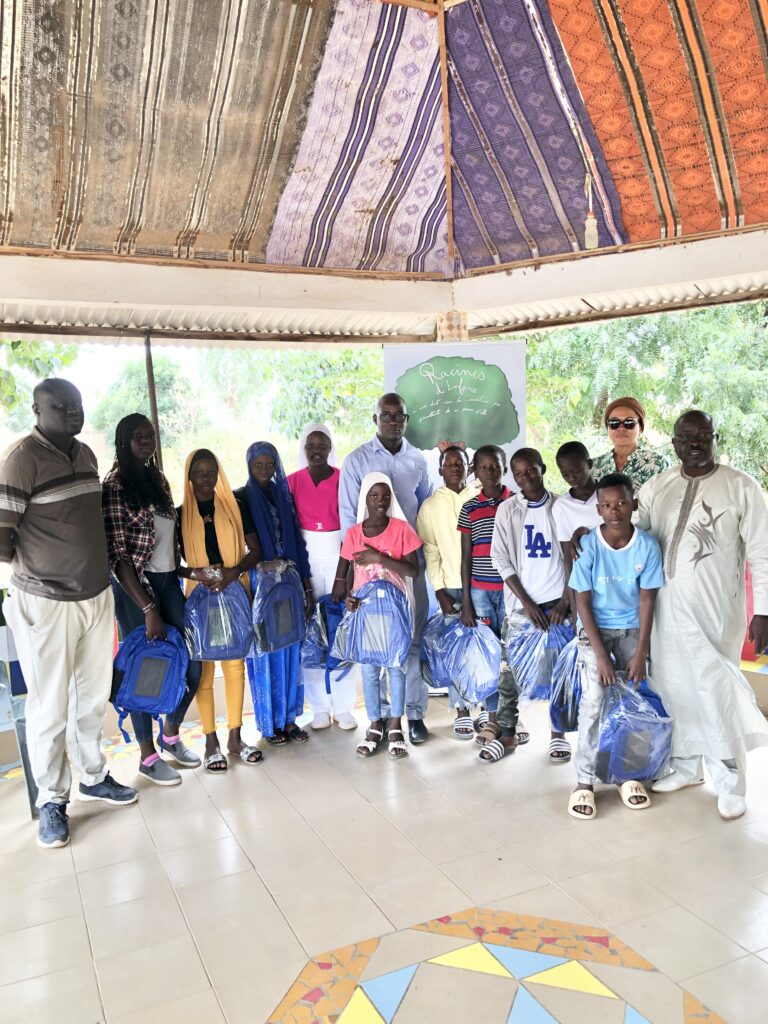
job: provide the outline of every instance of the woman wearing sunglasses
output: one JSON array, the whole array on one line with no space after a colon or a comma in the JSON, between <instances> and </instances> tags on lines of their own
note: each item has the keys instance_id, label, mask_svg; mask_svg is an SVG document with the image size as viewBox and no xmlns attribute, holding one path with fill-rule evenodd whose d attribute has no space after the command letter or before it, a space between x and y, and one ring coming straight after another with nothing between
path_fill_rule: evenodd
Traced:
<instances>
[{"instance_id":1,"label":"woman wearing sunglasses","mask_svg":"<svg viewBox=\"0 0 768 1024\"><path fill-rule=\"evenodd\" d=\"M671 459L661 451L652 447L642 436L644 430L645 412L641 404L633 397L621 397L612 401L605 410L604 419L612 449L594 460L592 471L594 479L598 480L606 474L620 472L630 479L636 492L650 478L671 467Z\"/></svg>"}]
</instances>

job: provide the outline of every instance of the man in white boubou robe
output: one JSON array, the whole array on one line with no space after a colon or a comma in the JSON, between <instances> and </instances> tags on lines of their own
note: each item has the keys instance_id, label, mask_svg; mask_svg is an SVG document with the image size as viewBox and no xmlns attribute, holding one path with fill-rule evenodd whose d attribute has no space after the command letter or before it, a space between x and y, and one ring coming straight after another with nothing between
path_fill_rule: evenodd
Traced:
<instances>
[{"instance_id":1,"label":"man in white boubou robe","mask_svg":"<svg viewBox=\"0 0 768 1024\"><path fill-rule=\"evenodd\" d=\"M760 654L768 645L768 510L758 483L743 472L714 461L718 437L711 416L698 410L681 415L674 427L673 444L681 465L649 479L639 490L639 528L650 530L659 540L664 558L665 586L658 592L651 643L651 677L674 721L671 773L654 783L653 791L669 792L702 782L702 760L706 763L717 797L718 812L726 819L739 817L746 811L746 752L768 742L768 724L757 706L753 691L739 669L740 653L745 633L745 563L748 559L753 576L754 612L749 634Z\"/></svg>"}]
</instances>

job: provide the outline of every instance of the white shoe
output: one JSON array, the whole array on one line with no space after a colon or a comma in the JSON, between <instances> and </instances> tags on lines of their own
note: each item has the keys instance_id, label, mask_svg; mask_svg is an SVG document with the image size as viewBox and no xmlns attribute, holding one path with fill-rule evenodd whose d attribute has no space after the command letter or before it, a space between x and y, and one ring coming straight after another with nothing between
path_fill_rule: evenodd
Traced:
<instances>
[{"instance_id":1,"label":"white shoe","mask_svg":"<svg viewBox=\"0 0 768 1024\"><path fill-rule=\"evenodd\" d=\"M349 712L345 712L335 716L336 722L341 729L347 731L356 729L358 726L358 722L355 716Z\"/></svg>"},{"instance_id":2,"label":"white shoe","mask_svg":"<svg viewBox=\"0 0 768 1024\"><path fill-rule=\"evenodd\" d=\"M331 719L329 714L325 712L315 715L309 726L314 730L320 730L329 728L331 724Z\"/></svg>"},{"instance_id":3,"label":"white shoe","mask_svg":"<svg viewBox=\"0 0 768 1024\"><path fill-rule=\"evenodd\" d=\"M702 776L694 779L690 779L674 770L671 773L655 781L651 788L653 792L667 793L676 791L690 786L703 784L704 780Z\"/></svg>"},{"instance_id":4,"label":"white shoe","mask_svg":"<svg viewBox=\"0 0 768 1024\"><path fill-rule=\"evenodd\" d=\"M746 812L746 799L742 796L729 794L719 795L717 801L717 807L719 815L725 820L732 820L741 817Z\"/></svg>"}]
</instances>

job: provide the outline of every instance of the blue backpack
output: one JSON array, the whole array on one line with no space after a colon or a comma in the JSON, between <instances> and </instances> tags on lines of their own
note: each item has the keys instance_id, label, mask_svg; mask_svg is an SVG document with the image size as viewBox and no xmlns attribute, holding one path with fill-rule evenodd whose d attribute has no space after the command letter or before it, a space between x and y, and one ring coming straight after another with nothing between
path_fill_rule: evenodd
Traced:
<instances>
[{"instance_id":1,"label":"blue backpack","mask_svg":"<svg viewBox=\"0 0 768 1024\"><path fill-rule=\"evenodd\" d=\"M364 584L355 595L361 601L356 611L346 612L336 631L335 641L331 650L332 656L346 662L396 668L402 667L407 659L413 636L413 621L409 601L401 589L388 581L378 580Z\"/></svg>"},{"instance_id":2,"label":"blue backpack","mask_svg":"<svg viewBox=\"0 0 768 1024\"><path fill-rule=\"evenodd\" d=\"M245 589L237 579L220 592L215 592L201 585L197 586L186 600L184 614L184 626L192 658L201 661L224 661L245 659L253 643L251 604Z\"/></svg>"},{"instance_id":3,"label":"blue backpack","mask_svg":"<svg viewBox=\"0 0 768 1024\"><path fill-rule=\"evenodd\" d=\"M646 692L652 696L650 700L640 691L627 684L622 673L617 673L617 682L605 690L600 720L596 766L597 778L606 783L621 784L627 781L643 781L658 778L665 774L671 753L672 719L658 713L654 704L661 705L658 698L646 685Z\"/></svg>"},{"instance_id":4,"label":"blue backpack","mask_svg":"<svg viewBox=\"0 0 768 1024\"><path fill-rule=\"evenodd\" d=\"M527 622L507 641L507 660L521 694L531 700L549 700L555 664L561 652L575 635L570 623L560 624L550 624L547 630L538 629L533 623Z\"/></svg>"},{"instance_id":5,"label":"blue backpack","mask_svg":"<svg viewBox=\"0 0 768 1024\"><path fill-rule=\"evenodd\" d=\"M449 624L456 618L454 616L446 617L442 612L438 612L428 620L423 632L420 644L420 664L422 677L427 684L433 687L447 687L453 682L445 667L445 660L442 642Z\"/></svg>"},{"instance_id":6,"label":"blue backpack","mask_svg":"<svg viewBox=\"0 0 768 1024\"><path fill-rule=\"evenodd\" d=\"M578 713L582 690L579 666L579 653L578 638L573 638L561 652L554 667L549 708L551 729L556 732L571 732L578 730Z\"/></svg>"},{"instance_id":7,"label":"blue backpack","mask_svg":"<svg viewBox=\"0 0 768 1024\"><path fill-rule=\"evenodd\" d=\"M130 737L122 725L130 712L143 712L149 714L159 723L161 738L163 734L162 715L170 713L177 708L186 690L189 656L186 644L179 631L169 625L164 639L147 640L145 626L134 629L121 644L113 665L113 690L116 694L113 702L119 715L118 724L125 741L130 743Z\"/></svg>"},{"instance_id":8,"label":"blue backpack","mask_svg":"<svg viewBox=\"0 0 768 1024\"><path fill-rule=\"evenodd\" d=\"M301 663L304 668L324 668L326 692L331 693L330 672L340 668L337 679L343 679L351 669L351 664L342 661L331 654L337 631L345 612L345 602L334 602L331 595L324 595L318 599L312 618L308 624L306 632L301 648Z\"/></svg>"},{"instance_id":9,"label":"blue backpack","mask_svg":"<svg viewBox=\"0 0 768 1024\"><path fill-rule=\"evenodd\" d=\"M277 651L302 641L305 633L305 602L302 582L296 570L291 567L282 573L271 571L252 571L251 577L254 596L252 618L256 650L263 654Z\"/></svg>"},{"instance_id":10,"label":"blue backpack","mask_svg":"<svg viewBox=\"0 0 768 1024\"><path fill-rule=\"evenodd\" d=\"M480 703L498 690L501 661L501 643L489 626L479 622L474 628L463 625L459 618L452 618L444 635L441 645L443 652L445 669L462 698L470 705Z\"/></svg>"}]
</instances>

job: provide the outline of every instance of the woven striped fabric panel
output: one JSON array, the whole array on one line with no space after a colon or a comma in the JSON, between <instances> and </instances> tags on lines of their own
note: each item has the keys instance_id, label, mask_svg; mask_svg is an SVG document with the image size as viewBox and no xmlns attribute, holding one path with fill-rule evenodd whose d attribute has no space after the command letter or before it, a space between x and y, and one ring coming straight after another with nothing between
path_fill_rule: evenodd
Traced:
<instances>
[{"instance_id":1,"label":"woven striped fabric panel","mask_svg":"<svg viewBox=\"0 0 768 1024\"><path fill-rule=\"evenodd\" d=\"M553 17L572 61L577 81L594 116L596 130L617 184L631 241L720 230L768 220L768 198L761 185L768 161L768 104L766 100L766 4L761 0L550 0ZM638 169L638 159L644 163L646 188Z\"/></svg>"},{"instance_id":2,"label":"woven striped fabric panel","mask_svg":"<svg viewBox=\"0 0 768 1024\"><path fill-rule=\"evenodd\" d=\"M455 194L454 227L457 246L465 267L477 267L584 249L585 219L589 208L584 183L591 178L600 246L616 245L625 240L617 192L546 6L536 0L469 0L450 10L446 20L450 82L450 111Z\"/></svg>"},{"instance_id":3,"label":"woven striped fabric panel","mask_svg":"<svg viewBox=\"0 0 768 1024\"><path fill-rule=\"evenodd\" d=\"M52 3L48 0L2 0L4 85L8 105L0 103L0 244L86 251L261 261L282 187L302 133L306 110L331 22L332 0L222 0L216 4L203 0L119 0L113 3Z\"/></svg>"},{"instance_id":4,"label":"woven striped fabric panel","mask_svg":"<svg viewBox=\"0 0 768 1024\"><path fill-rule=\"evenodd\" d=\"M448 271L447 255L444 157L440 70L436 18L423 11L362 0L340 0L318 77L307 124L292 174L281 199L267 251L269 261L312 267L350 267L366 270Z\"/></svg>"},{"instance_id":5,"label":"woven striped fabric panel","mask_svg":"<svg viewBox=\"0 0 768 1024\"><path fill-rule=\"evenodd\" d=\"M598 248L768 224L768 0L466 0L442 12L373 0L0 0L0 246L75 252L372 272L459 275L473 269L580 252L584 249L590 179Z\"/></svg>"}]
</instances>

